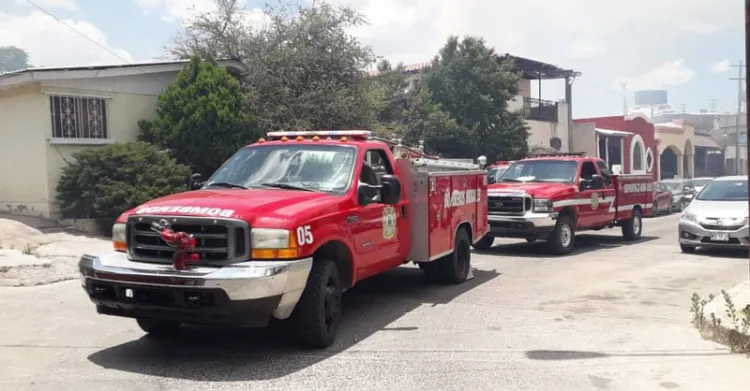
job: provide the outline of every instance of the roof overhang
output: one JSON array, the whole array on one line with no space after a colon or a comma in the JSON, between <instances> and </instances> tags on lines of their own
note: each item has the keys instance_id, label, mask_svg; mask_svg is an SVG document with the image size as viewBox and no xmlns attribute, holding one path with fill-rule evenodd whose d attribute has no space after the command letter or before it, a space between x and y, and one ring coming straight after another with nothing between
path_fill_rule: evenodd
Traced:
<instances>
[{"instance_id":1,"label":"roof overhang","mask_svg":"<svg viewBox=\"0 0 750 391\"><path fill-rule=\"evenodd\" d=\"M626 137L635 134L631 132L615 130L599 128L595 128L595 133L607 136L620 137Z\"/></svg>"},{"instance_id":2,"label":"roof overhang","mask_svg":"<svg viewBox=\"0 0 750 391\"><path fill-rule=\"evenodd\" d=\"M26 84L55 80L87 79L121 77L143 74L152 74L178 72L189 60L161 62L85 67L31 68L8 73L0 74L0 90L22 86ZM231 59L216 60L217 65L225 68L233 75L240 75L247 69L241 62Z\"/></svg>"}]
</instances>

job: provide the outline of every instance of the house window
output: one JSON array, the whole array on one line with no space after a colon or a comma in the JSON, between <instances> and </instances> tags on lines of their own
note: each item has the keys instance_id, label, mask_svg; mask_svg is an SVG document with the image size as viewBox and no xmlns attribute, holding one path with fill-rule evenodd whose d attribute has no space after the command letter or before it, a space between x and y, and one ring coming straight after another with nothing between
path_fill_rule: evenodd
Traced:
<instances>
[{"instance_id":1,"label":"house window","mask_svg":"<svg viewBox=\"0 0 750 391\"><path fill-rule=\"evenodd\" d=\"M636 142L636 145L633 152L633 170L638 171L643 170L643 146L639 143L641 142Z\"/></svg>"},{"instance_id":2,"label":"house window","mask_svg":"<svg viewBox=\"0 0 750 391\"><path fill-rule=\"evenodd\" d=\"M108 139L106 100L102 98L56 95L50 95L50 102L52 129L52 137L57 138L80 139Z\"/></svg>"}]
</instances>

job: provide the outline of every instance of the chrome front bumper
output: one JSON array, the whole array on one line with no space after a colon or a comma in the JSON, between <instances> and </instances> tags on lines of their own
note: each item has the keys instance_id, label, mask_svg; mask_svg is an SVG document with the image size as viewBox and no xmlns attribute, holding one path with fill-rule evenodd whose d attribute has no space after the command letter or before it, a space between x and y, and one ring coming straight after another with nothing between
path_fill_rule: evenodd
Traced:
<instances>
[{"instance_id":1,"label":"chrome front bumper","mask_svg":"<svg viewBox=\"0 0 750 391\"><path fill-rule=\"evenodd\" d=\"M701 247L734 248L746 248L750 247L750 228L746 225L740 229L731 231L717 230L710 230L706 229L697 223L681 219L678 225L679 244ZM727 232L730 241L726 242L711 241L710 236L712 232Z\"/></svg>"},{"instance_id":2,"label":"chrome front bumper","mask_svg":"<svg viewBox=\"0 0 750 391\"><path fill-rule=\"evenodd\" d=\"M89 294L91 300L99 305L103 301L92 295L91 283L110 283L128 286L132 286L135 291L142 287L163 290L186 291L201 293L220 292L226 306L232 306L239 303L264 302L263 308L270 310L272 316L279 319L285 319L289 317L300 298L312 266L312 258L288 261L250 261L219 267L198 267L177 271L170 265L135 262L128 259L125 253L112 252L98 255L83 255L78 262L82 286ZM108 305L120 306L118 301L108 300Z\"/></svg>"},{"instance_id":3,"label":"chrome front bumper","mask_svg":"<svg viewBox=\"0 0 750 391\"><path fill-rule=\"evenodd\" d=\"M488 214L488 220L490 227L490 232L496 236L519 237L528 237L532 236L537 237L548 234L554 229L557 219L557 213L540 213L528 212L523 215L510 215Z\"/></svg>"}]
</instances>

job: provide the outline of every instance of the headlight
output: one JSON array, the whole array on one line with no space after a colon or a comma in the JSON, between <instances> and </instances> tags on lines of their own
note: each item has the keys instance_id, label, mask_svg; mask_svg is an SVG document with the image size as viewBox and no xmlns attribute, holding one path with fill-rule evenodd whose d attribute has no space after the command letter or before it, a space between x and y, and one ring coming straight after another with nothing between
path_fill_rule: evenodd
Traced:
<instances>
[{"instance_id":1,"label":"headlight","mask_svg":"<svg viewBox=\"0 0 750 391\"><path fill-rule=\"evenodd\" d=\"M126 247L126 224L122 223L115 223L112 228L112 239L113 245L116 251L120 251L125 252L127 248Z\"/></svg>"},{"instance_id":2,"label":"headlight","mask_svg":"<svg viewBox=\"0 0 750 391\"><path fill-rule=\"evenodd\" d=\"M251 257L254 259L289 259L298 257L298 247L289 231L284 229L258 228L253 228L251 231L251 240L252 252Z\"/></svg>"},{"instance_id":3,"label":"headlight","mask_svg":"<svg viewBox=\"0 0 750 391\"><path fill-rule=\"evenodd\" d=\"M688 212L683 212L680 217L683 220L691 222L697 222L697 218L696 215L693 214Z\"/></svg>"},{"instance_id":4,"label":"headlight","mask_svg":"<svg viewBox=\"0 0 750 391\"><path fill-rule=\"evenodd\" d=\"M547 199L533 199L533 211L536 212L552 212L553 210L553 205L551 200Z\"/></svg>"}]
</instances>

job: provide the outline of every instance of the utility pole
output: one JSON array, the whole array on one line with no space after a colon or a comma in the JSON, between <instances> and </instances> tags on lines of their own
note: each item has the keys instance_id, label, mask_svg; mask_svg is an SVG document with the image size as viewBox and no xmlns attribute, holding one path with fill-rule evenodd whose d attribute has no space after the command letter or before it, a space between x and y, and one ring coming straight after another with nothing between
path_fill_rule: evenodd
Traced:
<instances>
[{"instance_id":1,"label":"utility pole","mask_svg":"<svg viewBox=\"0 0 750 391\"><path fill-rule=\"evenodd\" d=\"M626 116L628 115L627 94L626 87L627 87L627 83L624 82L620 84L622 88L623 96L623 115Z\"/></svg>"},{"instance_id":2,"label":"utility pole","mask_svg":"<svg viewBox=\"0 0 750 391\"><path fill-rule=\"evenodd\" d=\"M742 61L740 61L739 65L732 65L732 67L738 68L738 78L731 78L729 79L738 81L738 88L737 111L736 119L735 142L735 175L740 175L741 171L740 156L740 143L741 139L740 134L740 125L742 114L743 86L743 82L745 81L744 72L746 67Z\"/></svg>"},{"instance_id":3,"label":"utility pole","mask_svg":"<svg viewBox=\"0 0 750 391\"><path fill-rule=\"evenodd\" d=\"M746 59L746 63L750 64L750 0L745 0L745 29ZM746 153L747 173L750 174L750 153L746 147ZM750 125L750 110L746 110L746 123ZM746 78L750 78L750 69L746 68ZM746 306L746 310L750 310L750 305ZM750 274L750 261L748 265L749 269L749 276ZM748 205L750 208L750 198L748 201ZM747 99L747 88L745 92Z\"/></svg>"}]
</instances>

